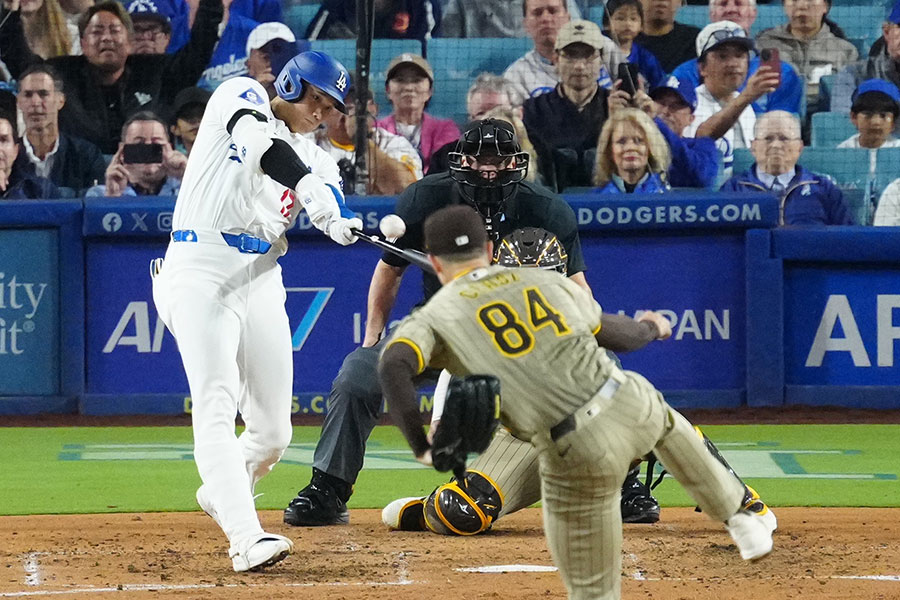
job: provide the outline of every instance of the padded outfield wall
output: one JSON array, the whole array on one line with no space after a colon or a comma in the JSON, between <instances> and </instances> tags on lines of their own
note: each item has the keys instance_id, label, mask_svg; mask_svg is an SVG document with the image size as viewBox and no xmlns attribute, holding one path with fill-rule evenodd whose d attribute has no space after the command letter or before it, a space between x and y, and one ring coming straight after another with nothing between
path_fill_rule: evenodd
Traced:
<instances>
[{"instance_id":1,"label":"padded outfield wall","mask_svg":"<svg viewBox=\"0 0 900 600\"><path fill-rule=\"evenodd\" d=\"M900 369L893 367L900 334L900 231L893 228L835 227L816 229L774 229L778 210L772 196L678 194L610 200L588 195L566 195L579 221L589 283L605 311L633 315L644 309L662 310L674 323L672 339L622 358L625 366L645 373L677 407L721 407L814 404L869 408L900 408ZM49 202L6 202L0 214L0 413L77 412L88 414L180 414L190 409L190 399L175 342L157 317L150 294L149 260L163 255L171 228L172 199L147 198L126 202L109 199ZM282 261L294 345L296 413L318 414L343 358L362 340L368 282L379 252L365 243L341 248L314 231L303 215L290 233L291 249ZM393 210L394 198L350 198L347 203L362 215L367 230L376 231L379 219ZM392 318L398 320L421 298L421 275L413 266L405 277ZM427 390L422 395L422 410L431 408Z\"/></svg>"}]
</instances>

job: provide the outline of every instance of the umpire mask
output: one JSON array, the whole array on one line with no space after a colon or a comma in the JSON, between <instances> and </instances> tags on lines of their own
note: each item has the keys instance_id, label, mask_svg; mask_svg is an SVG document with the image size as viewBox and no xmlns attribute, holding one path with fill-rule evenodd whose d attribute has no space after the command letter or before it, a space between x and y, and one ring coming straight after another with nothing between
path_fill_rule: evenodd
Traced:
<instances>
[{"instance_id":1,"label":"umpire mask","mask_svg":"<svg viewBox=\"0 0 900 600\"><path fill-rule=\"evenodd\" d=\"M507 202L513 198L518 189L518 184L526 177L529 155L521 150L513 126L507 121L490 118L470 123L461 137L454 152L448 155L451 177L458 182L464 200L471 205L483 216L489 236L496 241L499 235L495 221L505 211Z\"/></svg>"}]
</instances>

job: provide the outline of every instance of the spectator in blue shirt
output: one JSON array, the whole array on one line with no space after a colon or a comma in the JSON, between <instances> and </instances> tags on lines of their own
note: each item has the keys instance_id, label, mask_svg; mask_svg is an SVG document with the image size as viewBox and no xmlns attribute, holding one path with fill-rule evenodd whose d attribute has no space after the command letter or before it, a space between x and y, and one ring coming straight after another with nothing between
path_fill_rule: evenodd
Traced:
<instances>
[{"instance_id":1,"label":"spectator in blue shirt","mask_svg":"<svg viewBox=\"0 0 900 600\"><path fill-rule=\"evenodd\" d=\"M656 57L648 49L633 41L642 31L644 17L643 8L640 0L609 0L604 11L604 26L609 30L608 34L613 40L628 62L637 65L640 73L647 82L649 90L664 84L666 75Z\"/></svg>"},{"instance_id":2,"label":"spectator in blue shirt","mask_svg":"<svg viewBox=\"0 0 900 600\"><path fill-rule=\"evenodd\" d=\"M756 123L751 149L756 161L747 172L731 177L722 187L722 191L769 191L779 199L779 222L783 225L851 225L853 221L840 189L827 177L809 171L797 163L803 148L799 119L794 114L781 111L771 111L762 116Z\"/></svg>"},{"instance_id":3,"label":"spectator in blue shirt","mask_svg":"<svg viewBox=\"0 0 900 600\"><path fill-rule=\"evenodd\" d=\"M644 193L664 193L670 189L664 177L671 161L668 145L651 118L641 110L633 108L617 109L603 125L598 144L594 180L599 194Z\"/></svg>"},{"instance_id":4,"label":"spectator in blue shirt","mask_svg":"<svg viewBox=\"0 0 900 600\"><path fill-rule=\"evenodd\" d=\"M126 8L131 17L134 30L133 54L159 54L167 52L172 53L183 47L190 38L190 30L188 24L190 8L185 0L132 0L126 4Z\"/></svg>"}]
</instances>

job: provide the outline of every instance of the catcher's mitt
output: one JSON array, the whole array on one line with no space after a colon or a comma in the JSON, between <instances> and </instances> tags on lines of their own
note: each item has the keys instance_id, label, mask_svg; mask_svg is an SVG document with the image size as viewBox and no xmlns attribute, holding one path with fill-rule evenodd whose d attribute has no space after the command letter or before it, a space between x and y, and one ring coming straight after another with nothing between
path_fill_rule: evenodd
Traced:
<instances>
[{"instance_id":1,"label":"catcher's mitt","mask_svg":"<svg viewBox=\"0 0 900 600\"><path fill-rule=\"evenodd\" d=\"M486 450L499 423L500 407L500 380L492 375L471 375L461 378L453 378L449 386L442 415L432 442L432 459L435 469L442 472L451 470L463 473L468 453L480 453Z\"/></svg>"}]
</instances>

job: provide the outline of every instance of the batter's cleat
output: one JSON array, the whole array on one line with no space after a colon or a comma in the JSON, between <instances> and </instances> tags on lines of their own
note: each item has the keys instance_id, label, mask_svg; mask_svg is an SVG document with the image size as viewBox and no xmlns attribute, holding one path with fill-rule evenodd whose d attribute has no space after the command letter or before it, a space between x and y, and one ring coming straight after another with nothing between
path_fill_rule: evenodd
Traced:
<instances>
[{"instance_id":1,"label":"batter's cleat","mask_svg":"<svg viewBox=\"0 0 900 600\"><path fill-rule=\"evenodd\" d=\"M299 526L320 526L349 524L349 513L345 501L340 497L335 489L322 477L318 477L314 474L313 479L310 484L299 492L284 511L284 522L290 525Z\"/></svg>"},{"instance_id":2,"label":"batter's cleat","mask_svg":"<svg viewBox=\"0 0 900 600\"><path fill-rule=\"evenodd\" d=\"M205 485L201 485L196 492L196 499L198 504L203 511L215 521L217 525L221 526L217 516L217 513L210 500L206 495Z\"/></svg>"},{"instance_id":3,"label":"batter's cleat","mask_svg":"<svg viewBox=\"0 0 900 600\"><path fill-rule=\"evenodd\" d=\"M759 515L741 508L726 523L726 528L740 551L742 559L750 561L757 560L769 554L773 548L773 541L772 534L777 526L777 522L771 510L767 511L767 515Z\"/></svg>"},{"instance_id":4,"label":"batter's cleat","mask_svg":"<svg viewBox=\"0 0 900 600\"><path fill-rule=\"evenodd\" d=\"M621 495L621 514L623 523L657 523L660 518L660 507L656 499L652 496L648 487L638 480L639 470L635 468L629 472L623 485Z\"/></svg>"},{"instance_id":5,"label":"batter's cleat","mask_svg":"<svg viewBox=\"0 0 900 600\"><path fill-rule=\"evenodd\" d=\"M382 511L382 520L385 525L394 530L409 531L426 531L427 529L424 516L425 498L421 497L408 497L395 500L388 504Z\"/></svg>"},{"instance_id":6,"label":"batter's cleat","mask_svg":"<svg viewBox=\"0 0 900 600\"><path fill-rule=\"evenodd\" d=\"M232 547L229 551L229 555L232 559L234 571L239 572L259 570L279 562L288 556L293 551L293 543L290 539L280 535L263 532L249 538L242 543L240 548Z\"/></svg>"}]
</instances>

